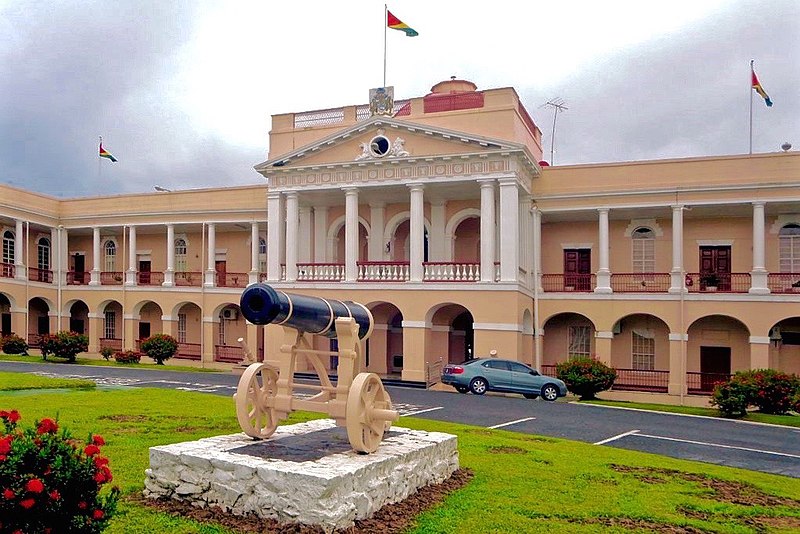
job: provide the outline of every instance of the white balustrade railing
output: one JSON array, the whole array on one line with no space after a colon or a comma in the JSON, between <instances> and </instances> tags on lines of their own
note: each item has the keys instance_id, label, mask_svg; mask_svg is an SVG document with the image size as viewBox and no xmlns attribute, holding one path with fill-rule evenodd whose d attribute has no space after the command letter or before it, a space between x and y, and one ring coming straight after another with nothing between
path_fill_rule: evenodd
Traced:
<instances>
[{"instance_id":1,"label":"white balustrade railing","mask_svg":"<svg viewBox=\"0 0 800 534\"><path fill-rule=\"evenodd\" d=\"M345 265L337 263L297 263L298 273L297 281L343 281L345 278Z\"/></svg>"},{"instance_id":2,"label":"white balustrade railing","mask_svg":"<svg viewBox=\"0 0 800 534\"><path fill-rule=\"evenodd\" d=\"M410 268L408 262L358 262L358 281L365 281L394 282L404 282L410 280Z\"/></svg>"},{"instance_id":3,"label":"white balustrade railing","mask_svg":"<svg viewBox=\"0 0 800 534\"><path fill-rule=\"evenodd\" d=\"M435 262L423 262L424 272L424 281L439 282L475 282L480 280L480 263Z\"/></svg>"}]
</instances>

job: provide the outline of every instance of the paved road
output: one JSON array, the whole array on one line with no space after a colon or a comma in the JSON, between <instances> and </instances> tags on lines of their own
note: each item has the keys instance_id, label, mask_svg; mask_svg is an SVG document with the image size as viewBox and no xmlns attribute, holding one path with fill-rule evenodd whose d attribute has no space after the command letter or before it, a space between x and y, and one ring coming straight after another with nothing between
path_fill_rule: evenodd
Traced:
<instances>
[{"instance_id":1,"label":"paved road","mask_svg":"<svg viewBox=\"0 0 800 534\"><path fill-rule=\"evenodd\" d=\"M800 478L800 429L711 418L610 408L566 402L548 403L544 401L491 395L479 396L396 387L388 387L392 400L402 415L411 415L432 420L455 422L524 433L566 438L585 442L773 473ZM196 391L227 396L235 392L238 376L231 373L194 373L146 370L133 368L0 362L0 370L90 378L101 384L136 387L156 387Z\"/></svg>"}]
</instances>

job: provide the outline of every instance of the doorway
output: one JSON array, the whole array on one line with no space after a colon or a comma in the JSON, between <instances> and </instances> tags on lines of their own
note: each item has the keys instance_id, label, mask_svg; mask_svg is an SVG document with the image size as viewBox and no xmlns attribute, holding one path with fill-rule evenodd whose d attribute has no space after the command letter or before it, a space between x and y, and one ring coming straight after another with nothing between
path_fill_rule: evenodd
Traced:
<instances>
[{"instance_id":1,"label":"doorway","mask_svg":"<svg viewBox=\"0 0 800 534\"><path fill-rule=\"evenodd\" d=\"M731 371L731 347L720 347L700 346L700 385L703 392L713 391L714 386L717 382L729 380Z\"/></svg>"},{"instance_id":2,"label":"doorway","mask_svg":"<svg viewBox=\"0 0 800 534\"><path fill-rule=\"evenodd\" d=\"M78 334L85 334L84 327L84 320L80 319L70 318L69 322L70 326L70 331L74 332Z\"/></svg>"},{"instance_id":3,"label":"doorway","mask_svg":"<svg viewBox=\"0 0 800 534\"><path fill-rule=\"evenodd\" d=\"M142 285L151 285L151 261L147 260L139 260L138 277L138 283Z\"/></svg>"},{"instance_id":4,"label":"doorway","mask_svg":"<svg viewBox=\"0 0 800 534\"><path fill-rule=\"evenodd\" d=\"M709 287L717 287L719 291L731 291L731 246L702 246L699 248L700 258L699 257L701 291ZM718 285L713 286L714 282Z\"/></svg>"},{"instance_id":5,"label":"doorway","mask_svg":"<svg viewBox=\"0 0 800 534\"><path fill-rule=\"evenodd\" d=\"M226 264L226 260L216 260L215 263L216 279L217 277L216 284L217 287L227 287Z\"/></svg>"},{"instance_id":6,"label":"doorway","mask_svg":"<svg viewBox=\"0 0 800 534\"><path fill-rule=\"evenodd\" d=\"M2 313L0 320L0 333L3 337L7 336L11 334L11 313Z\"/></svg>"},{"instance_id":7,"label":"doorway","mask_svg":"<svg viewBox=\"0 0 800 534\"><path fill-rule=\"evenodd\" d=\"M151 324L148 322L141 322L140 320L138 329L139 331L139 335L138 339L143 340L149 338L151 334Z\"/></svg>"},{"instance_id":8,"label":"doorway","mask_svg":"<svg viewBox=\"0 0 800 534\"><path fill-rule=\"evenodd\" d=\"M73 257L73 276L74 284L81 285L85 284L85 256L80 254L75 254Z\"/></svg>"},{"instance_id":9,"label":"doorway","mask_svg":"<svg viewBox=\"0 0 800 534\"><path fill-rule=\"evenodd\" d=\"M566 249L563 251L564 257L564 289L567 290L571 287L575 290L580 291L587 291L591 290L591 251L588 249Z\"/></svg>"}]
</instances>

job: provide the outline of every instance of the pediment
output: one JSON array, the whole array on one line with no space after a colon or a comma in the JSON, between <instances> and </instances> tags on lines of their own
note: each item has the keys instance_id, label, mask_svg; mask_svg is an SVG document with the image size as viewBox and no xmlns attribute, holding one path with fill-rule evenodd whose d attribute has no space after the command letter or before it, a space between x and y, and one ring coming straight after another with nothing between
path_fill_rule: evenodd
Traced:
<instances>
[{"instance_id":1,"label":"pediment","mask_svg":"<svg viewBox=\"0 0 800 534\"><path fill-rule=\"evenodd\" d=\"M424 158L525 150L522 145L494 139L402 121L385 117L376 117L354 125L316 142L255 166L256 170L264 174L274 171L300 167L360 163L364 164L392 161L405 161Z\"/></svg>"}]
</instances>

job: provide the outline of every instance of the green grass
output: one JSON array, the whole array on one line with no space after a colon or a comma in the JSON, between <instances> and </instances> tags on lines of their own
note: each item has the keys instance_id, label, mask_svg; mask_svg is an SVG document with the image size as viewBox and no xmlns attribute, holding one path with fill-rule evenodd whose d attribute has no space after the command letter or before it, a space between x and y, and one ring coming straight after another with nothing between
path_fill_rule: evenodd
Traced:
<instances>
[{"instance_id":1,"label":"green grass","mask_svg":"<svg viewBox=\"0 0 800 534\"><path fill-rule=\"evenodd\" d=\"M587 401L579 401L583 404L592 404L654 411L695 415L722 418L718 410L710 408L668 405L645 403L639 403L624 401L614 401L596 399ZM765 423L794 427L800 427L800 416L794 415L777 415L765 414L757 412L750 412L744 417L736 419L738 420Z\"/></svg>"},{"instance_id":2,"label":"green grass","mask_svg":"<svg viewBox=\"0 0 800 534\"><path fill-rule=\"evenodd\" d=\"M151 370L190 372L220 372L219 369L169 365L158 365L144 357L140 363L136 364L121 364L111 360L102 360L78 357L75 362L71 363L64 359L50 356L48 360L44 360L38 355L11 355L0 353L0 361L9 361L33 363L50 363L70 365L78 365L99 366L122 367Z\"/></svg>"},{"instance_id":3,"label":"green grass","mask_svg":"<svg viewBox=\"0 0 800 534\"><path fill-rule=\"evenodd\" d=\"M95 389L96 383L90 380L63 378L53 378L45 377L24 373L0 372L0 391L11 391L41 389Z\"/></svg>"},{"instance_id":4,"label":"green grass","mask_svg":"<svg viewBox=\"0 0 800 534\"><path fill-rule=\"evenodd\" d=\"M510 532L622 532L635 526L643 531L686 526L710 532L735 533L765 532L759 525L771 520L786 526L784 532L800 529L800 480L791 478L570 441L404 417L400 425L422 430L447 432L458 435L460 463L474 472L474 479L436 508L420 515L412 533ZM74 391L37 396L13 397L0 391L0 409L19 409L23 419L20 424L30 425L34 420L59 414L60 422L78 436L97 432L106 438L105 454L109 455L116 482L127 493L137 493L143 489L144 470L148 467L148 447L239 431L232 399L193 392L141 388L116 390ZM107 532L116 534L170 531L174 533L226 533L230 531L157 512L132 502L125 502ZM733 504L712 491L709 483L740 488L732 493L739 496L760 495L761 499L753 504ZM295 412L288 422L298 422L318 417L318 414ZM626 471L617 466L629 466L634 471ZM774 496L770 503L764 496Z\"/></svg>"}]
</instances>

